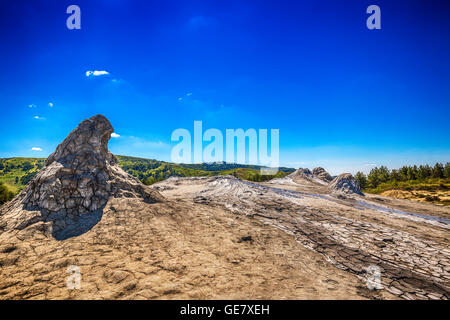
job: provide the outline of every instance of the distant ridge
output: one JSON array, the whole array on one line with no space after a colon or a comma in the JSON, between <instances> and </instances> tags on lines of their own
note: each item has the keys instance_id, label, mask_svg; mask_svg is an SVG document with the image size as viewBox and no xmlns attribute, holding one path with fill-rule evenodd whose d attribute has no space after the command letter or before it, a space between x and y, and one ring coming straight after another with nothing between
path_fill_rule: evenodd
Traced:
<instances>
[{"instance_id":1,"label":"distant ridge","mask_svg":"<svg viewBox=\"0 0 450 320\"><path fill-rule=\"evenodd\" d=\"M116 155L118 165L128 173L137 178L146 184L149 184L166 179L172 176L184 177L201 176L226 175L230 174L242 179L253 181L260 179L268 180L274 178L274 176L261 176L259 172L261 166L253 165L222 163L182 164L177 164L153 159L149 159L131 156ZM16 193L21 190L35 177L37 173L45 164L46 158L37 158L16 157L12 158L0 158L0 182L2 182L12 191ZM296 170L292 168L281 167L279 172L275 177L282 177Z\"/></svg>"}]
</instances>

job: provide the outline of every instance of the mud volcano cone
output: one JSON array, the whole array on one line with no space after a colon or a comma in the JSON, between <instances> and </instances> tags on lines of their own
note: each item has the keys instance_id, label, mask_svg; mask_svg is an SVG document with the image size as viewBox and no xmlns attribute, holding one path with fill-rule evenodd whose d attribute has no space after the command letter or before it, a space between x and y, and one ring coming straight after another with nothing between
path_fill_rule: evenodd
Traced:
<instances>
[{"instance_id":1,"label":"mud volcano cone","mask_svg":"<svg viewBox=\"0 0 450 320\"><path fill-rule=\"evenodd\" d=\"M0 215L16 211L15 219L9 220L8 225L12 223L11 227L23 228L37 221L64 221L75 220L84 215L101 210L111 197L141 198L148 203L160 202L164 199L158 192L147 187L138 180L128 174L119 167L116 158L108 149L108 144L113 128L109 121L103 115L97 115L81 122L56 149L54 153L49 156L44 167L21 193L17 197L0 209ZM28 218L21 219L20 211L33 211L40 210L41 217ZM65 228L66 222L55 224Z\"/></svg>"},{"instance_id":2,"label":"mud volcano cone","mask_svg":"<svg viewBox=\"0 0 450 320\"><path fill-rule=\"evenodd\" d=\"M338 176L330 182L329 188L332 193L353 194L364 196L364 195L361 190L361 188L357 180L349 173L345 173Z\"/></svg>"}]
</instances>

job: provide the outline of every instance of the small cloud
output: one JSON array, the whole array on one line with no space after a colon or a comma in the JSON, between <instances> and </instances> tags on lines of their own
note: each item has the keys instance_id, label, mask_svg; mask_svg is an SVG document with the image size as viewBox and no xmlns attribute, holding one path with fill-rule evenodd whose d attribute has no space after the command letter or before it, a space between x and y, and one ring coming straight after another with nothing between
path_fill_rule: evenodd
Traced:
<instances>
[{"instance_id":1,"label":"small cloud","mask_svg":"<svg viewBox=\"0 0 450 320\"><path fill-rule=\"evenodd\" d=\"M111 135L112 138L118 138L121 136L118 134L113 132Z\"/></svg>"},{"instance_id":2,"label":"small cloud","mask_svg":"<svg viewBox=\"0 0 450 320\"><path fill-rule=\"evenodd\" d=\"M104 71L100 71L96 70L92 71L89 70L85 72L86 76L86 77L97 76L108 75L109 73L109 72L102 70Z\"/></svg>"},{"instance_id":3,"label":"small cloud","mask_svg":"<svg viewBox=\"0 0 450 320\"><path fill-rule=\"evenodd\" d=\"M186 96L192 96L192 93L187 93Z\"/></svg>"},{"instance_id":4,"label":"small cloud","mask_svg":"<svg viewBox=\"0 0 450 320\"><path fill-rule=\"evenodd\" d=\"M48 105L49 107L53 107L53 103L51 102L49 102Z\"/></svg>"},{"instance_id":5,"label":"small cloud","mask_svg":"<svg viewBox=\"0 0 450 320\"><path fill-rule=\"evenodd\" d=\"M180 97L179 96L178 101L182 101L183 99L184 98Z\"/></svg>"},{"instance_id":6,"label":"small cloud","mask_svg":"<svg viewBox=\"0 0 450 320\"><path fill-rule=\"evenodd\" d=\"M34 108L38 107L34 104L31 104L27 106L30 108Z\"/></svg>"},{"instance_id":7,"label":"small cloud","mask_svg":"<svg viewBox=\"0 0 450 320\"><path fill-rule=\"evenodd\" d=\"M39 120L45 120L45 117L41 117L36 115L36 116L33 117L34 119Z\"/></svg>"},{"instance_id":8,"label":"small cloud","mask_svg":"<svg viewBox=\"0 0 450 320\"><path fill-rule=\"evenodd\" d=\"M32 147L31 150L34 151L42 151L42 149L38 147Z\"/></svg>"}]
</instances>

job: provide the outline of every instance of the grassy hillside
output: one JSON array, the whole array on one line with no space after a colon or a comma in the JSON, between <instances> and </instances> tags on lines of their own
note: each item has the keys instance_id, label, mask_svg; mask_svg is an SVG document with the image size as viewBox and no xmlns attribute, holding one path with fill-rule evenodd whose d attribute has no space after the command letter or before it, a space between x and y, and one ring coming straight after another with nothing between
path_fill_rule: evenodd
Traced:
<instances>
[{"instance_id":1,"label":"grassy hillside","mask_svg":"<svg viewBox=\"0 0 450 320\"><path fill-rule=\"evenodd\" d=\"M44 165L46 159L32 158L13 158L9 159L0 159L0 205L8 201L16 194L24 188L24 187Z\"/></svg>"},{"instance_id":2,"label":"grassy hillside","mask_svg":"<svg viewBox=\"0 0 450 320\"><path fill-rule=\"evenodd\" d=\"M288 168L281 168L277 174L272 176L259 175L260 166L219 163L187 164L176 164L162 161L125 156L117 156L119 164L126 172L136 177L144 183L148 185L168 178L172 176L188 177L193 176L204 176L225 175L230 174L242 179L253 181L265 181L277 177L283 177L295 170ZM8 189L2 193L10 191L14 194L20 192L45 164L45 159L41 158L9 158L5 159L0 159L0 184L2 184Z\"/></svg>"},{"instance_id":3,"label":"grassy hillside","mask_svg":"<svg viewBox=\"0 0 450 320\"><path fill-rule=\"evenodd\" d=\"M422 165L404 166L398 169L390 170L384 166L373 168L368 175L358 172L355 176L362 188L364 192L379 194L397 198L406 199L423 202L428 202L439 205L450 206L450 164L448 161L445 165L441 163L437 163L433 166L427 165Z\"/></svg>"},{"instance_id":4,"label":"grassy hillside","mask_svg":"<svg viewBox=\"0 0 450 320\"><path fill-rule=\"evenodd\" d=\"M136 177L146 184L151 184L168 178L171 176L188 177L193 176L204 176L225 175L230 174L245 180L256 181L265 181L277 177L283 177L295 170L288 168L280 168L280 171L275 175L259 175L260 166L219 163L187 164L177 164L160 161L124 156L117 156L119 164L125 171Z\"/></svg>"},{"instance_id":5,"label":"grassy hillside","mask_svg":"<svg viewBox=\"0 0 450 320\"><path fill-rule=\"evenodd\" d=\"M0 159L0 183L2 183L12 192L16 193L23 189L24 187L44 165L46 159L36 158L10 158L8 159Z\"/></svg>"},{"instance_id":6,"label":"grassy hillside","mask_svg":"<svg viewBox=\"0 0 450 320\"><path fill-rule=\"evenodd\" d=\"M381 183L375 188L369 188L364 190L364 192L379 194L396 198L413 200L416 201L433 203L439 205L450 206L450 179L430 178L424 180L392 181Z\"/></svg>"}]
</instances>

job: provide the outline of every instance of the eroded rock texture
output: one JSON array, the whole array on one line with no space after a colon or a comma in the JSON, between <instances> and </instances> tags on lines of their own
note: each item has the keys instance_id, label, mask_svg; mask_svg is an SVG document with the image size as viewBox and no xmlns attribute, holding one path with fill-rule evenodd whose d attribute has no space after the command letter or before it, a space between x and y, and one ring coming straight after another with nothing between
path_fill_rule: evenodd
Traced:
<instances>
[{"instance_id":1,"label":"eroded rock texture","mask_svg":"<svg viewBox=\"0 0 450 320\"><path fill-rule=\"evenodd\" d=\"M330 183L329 188L333 193L356 194L363 195L359 184L357 180L349 173L345 173L343 174L342 174L337 177Z\"/></svg>"},{"instance_id":2,"label":"eroded rock texture","mask_svg":"<svg viewBox=\"0 0 450 320\"><path fill-rule=\"evenodd\" d=\"M81 216L97 211L104 207L109 198L114 197L141 198L149 204L163 200L162 196L156 191L150 189L142 184L135 178L129 175L120 168L114 155L108 151L107 145L114 128L103 115L97 115L80 123L56 149L48 158L45 166L30 183L24 191L15 198L12 202L1 209L0 215L24 210L31 211L40 211L42 217L26 214L16 214L14 218L9 219L8 223L14 228L22 228L40 220L50 220L59 222L53 228L65 228L68 220L76 220Z\"/></svg>"},{"instance_id":3,"label":"eroded rock texture","mask_svg":"<svg viewBox=\"0 0 450 320\"><path fill-rule=\"evenodd\" d=\"M313 169L312 174L318 178L326 182L329 182L333 180L332 176L323 168L321 167L317 167Z\"/></svg>"}]
</instances>

